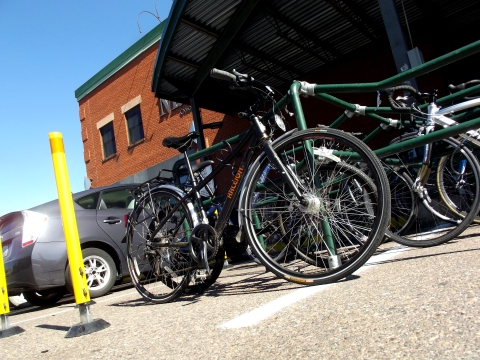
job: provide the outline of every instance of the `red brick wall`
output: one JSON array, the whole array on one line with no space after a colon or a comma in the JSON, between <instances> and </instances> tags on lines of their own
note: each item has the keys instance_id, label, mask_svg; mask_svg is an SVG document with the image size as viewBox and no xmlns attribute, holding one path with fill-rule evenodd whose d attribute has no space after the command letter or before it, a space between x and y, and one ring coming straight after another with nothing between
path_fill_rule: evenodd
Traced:
<instances>
[{"instance_id":1,"label":"red brick wall","mask_svg":"<svg viewBox=\"0 0 480 360\"><path fill-rule=\"evenodd\" d=\"M88 177L92 179L92 186L97 187L114 183L170 158L179 153L175 150L165 148L160 144L165 137L182 135L188 133L192 118L191 112L181 115L180 110L190 105L185 104L162 117L159 102L150 89L151 78L158 44L155 44L142 54L107 80L87 96L80 100L79 106L85 159ZM139 95L143 98L140 106L144 129L145 141L129 148L127 129L124 116L121 111L121 107ZM114 116L113 122L117 153L114 157L104 161L101 136L96 123L113 112ZM203 123L207 123L225 120L225 126L221 131L228 129L228 133L235 134L237 128L234 122L221 114L206 110L202 110ZM210 144L215 143L218 130L206 130L205 133Z\"/></svg>"}]
</instances>

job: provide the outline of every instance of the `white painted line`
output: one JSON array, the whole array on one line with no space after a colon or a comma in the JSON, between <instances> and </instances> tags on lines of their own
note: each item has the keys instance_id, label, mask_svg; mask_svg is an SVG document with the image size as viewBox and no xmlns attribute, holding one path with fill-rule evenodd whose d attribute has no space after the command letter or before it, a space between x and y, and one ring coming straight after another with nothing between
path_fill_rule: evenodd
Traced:
<instances>
[{"instance_id":1,"label":"white painted line","mask_svg":"<svg viewBox=\"0 0 480 360\"><path fill-rule=\"evenodd\" d=\"M260 307L222 324L217 326L218 328L231 329L246 327L255 325L283 309L310 296L325 290L336 283L314 286L301 288L290 293ZM396 256L410 248L402 246L397 246L381 254L371 257L364 266L363 266L354 273L357 274L371 268ZM371 265L367 267L366 265Z\"/></svg>"}]
</instances>

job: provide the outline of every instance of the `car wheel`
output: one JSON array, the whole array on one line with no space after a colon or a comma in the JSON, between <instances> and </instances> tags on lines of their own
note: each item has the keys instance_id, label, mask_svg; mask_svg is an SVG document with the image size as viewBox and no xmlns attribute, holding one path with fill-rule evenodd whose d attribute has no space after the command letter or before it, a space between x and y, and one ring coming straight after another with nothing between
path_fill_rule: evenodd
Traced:
<instances>
[{"instance_id":1,"label":"car wheel","mask_svg":"<svg viewBox=\"0 0 480 360\"><path fill-rule=\"evenodd\" d=\"M114 262L111 256L106 252L97 248L87 248L82 250L84 264L89 291L91 299L102 296L109 292L115 283L117 275L117 270ZM73 295L73 285L71 279L69 266L67 266L65 277L67 287Z\"/></svg>"},{"instance_id":2,"label":"car wheel","mask_svg":"<svg viewBox=\"0 0 480 360\"><path fill-rule=\"evenodd\" d=\"M65 288L55 288L43 290L23 292L23 296L26 301L32 305L44 307L51 306L55 304L62 299L66 292Z\"/></svg>"}]
</instances>

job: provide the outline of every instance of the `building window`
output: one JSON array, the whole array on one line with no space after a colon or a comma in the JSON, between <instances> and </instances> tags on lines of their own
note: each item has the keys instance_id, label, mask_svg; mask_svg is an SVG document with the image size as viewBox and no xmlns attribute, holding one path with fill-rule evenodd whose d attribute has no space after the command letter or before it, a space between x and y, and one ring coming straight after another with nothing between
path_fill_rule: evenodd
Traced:
<instances>
[{"instance_id":1,"label":"building window","mask_svg":"<svg viewBox=\"0 0 480 360\"><path fill-rule=\"evenodd\" d=\"M110 122L100 128L100 132L102 137L103 151L104 155L104 159L106 159L115 154L116 152L115 136L114 133L113 122Z\"/></svg>"},{"instance_id":2,"label":"building window","mask_svg":"<svg viewBox=\"0 0 480 360\"><path fill-rule=\"evenodd\" d=\"M125 115L127 123L129 138L129 144L131 145L143 139L144 139L144 134L141 114L140 105L138 105L125 112Z\"/></svg>"}]
</instances>

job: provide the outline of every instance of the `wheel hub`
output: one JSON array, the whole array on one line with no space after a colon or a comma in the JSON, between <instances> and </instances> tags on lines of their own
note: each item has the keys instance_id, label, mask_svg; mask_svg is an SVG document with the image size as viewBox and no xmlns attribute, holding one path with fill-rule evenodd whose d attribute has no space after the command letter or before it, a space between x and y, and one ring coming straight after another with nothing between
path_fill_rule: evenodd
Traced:
<instances>
[{"instance_id":1,"label":"wheel hub","mask_svg":"<svg viewBox=\"0 0 480 360\"><path fill-rule=\"evenodd\" d=\"M319 214L321 209L322 208L320 199L316 196L311 194L305 194L303 199L305 200L304 202L308 203L307 205L299 204L299 209L303 212L307 214Z\"/></svg>"},{"instance_id":2,"label":"wheel hub","mask_svg":"<svg viewBox=\"0 0 480 360\"><path fill-rule=\"evenodd\" d=\"M100 259L93 257L86 258L84 263L87 280L90 288L102 288L105 284L105 280L109 275L109 269Z\"/></svg>"}]
</instances>

